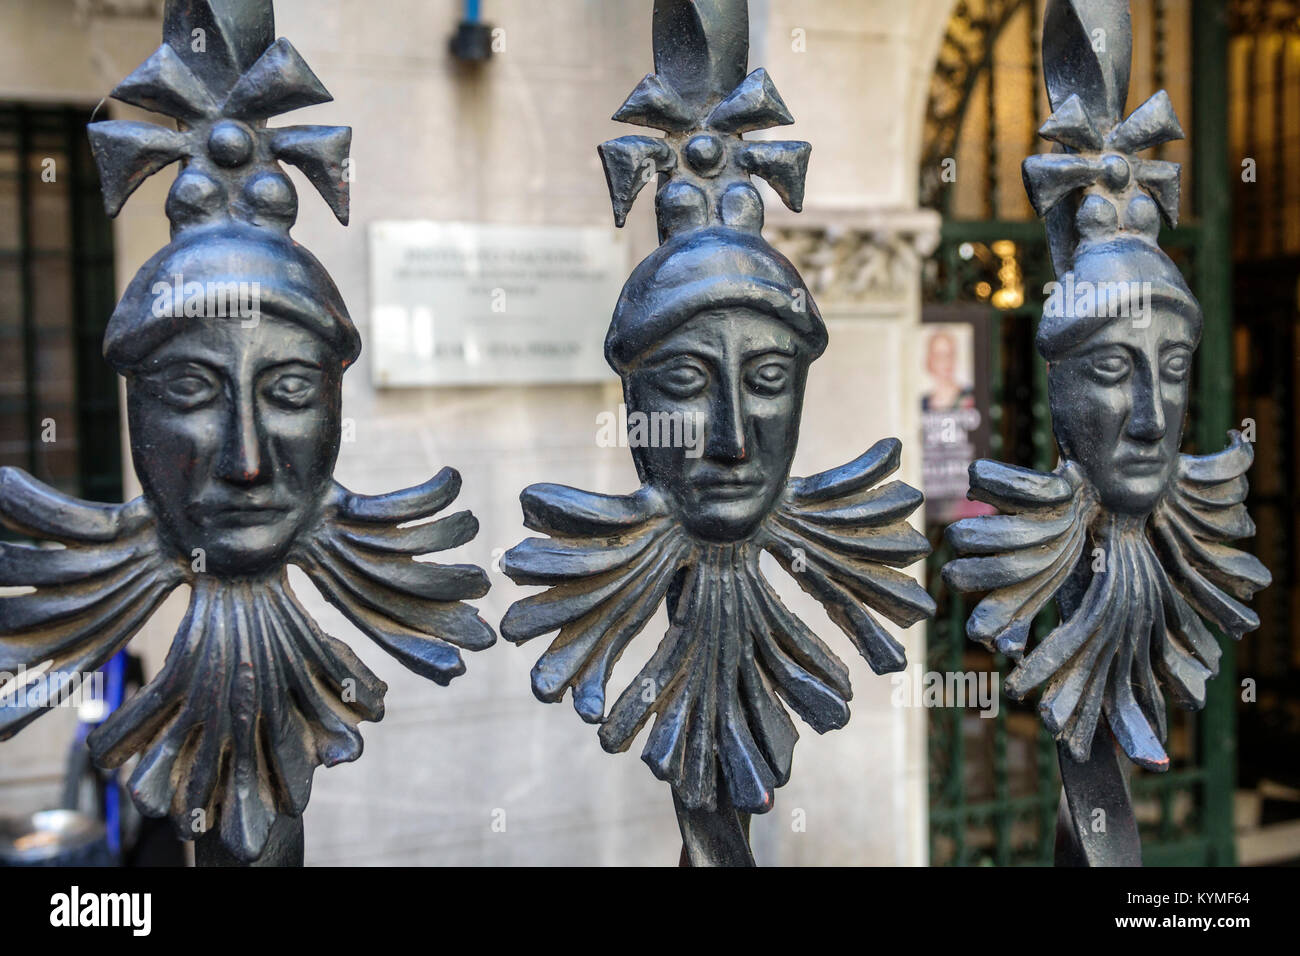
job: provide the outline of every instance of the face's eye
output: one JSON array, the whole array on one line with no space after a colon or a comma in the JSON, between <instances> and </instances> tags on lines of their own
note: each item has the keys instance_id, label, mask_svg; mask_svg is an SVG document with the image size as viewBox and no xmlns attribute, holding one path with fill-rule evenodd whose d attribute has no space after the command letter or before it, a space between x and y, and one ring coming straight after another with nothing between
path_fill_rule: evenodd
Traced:
<instances>
[{"instance_id":1,"label":"face's eye","mask_svg":"<svg viewBox=\"0 0 1300 956\"><path fill-rule=\"evenodd\" d=\"M1181 382L1186 380L1191 370L1192 362L1192 351L1185 347L1180 346L1167 350L1161 357L1161 373L1163 378L1171 382Z\"/></svg>"},{"instance_id":2,"label":"face's eye","mask_svg":"<svg viewBox=\"0 0 1300 956\"><path fill-rule=\"evenodd\" d=\"M704 390L709 380L708 372L698 360L686 358L659 367L653 374L655 383L660 389L672 396L683 399L694 397Z\"/></svg>"},{"instance_id":3,"label":"face's eye","mask_svg":"<svg viewBox=\"0 0 1300 956\"><path fill-rule=\"evenodd\" d=\"M767 396L776 396L785 392L789 387L791 376L790 370L787 365L781 362L768 360L761 362L747 372L746 377L746 385L757 394Z\"/></svg>"},{"instance_id":4,"label":"face's eye","mask_svg":"<svg viewBox=\"0 0 1300 956\"><path fill-rule=\"evenodd\" d=\"M277 371L269 377L262 389L263 396L269 401L285 409L299 409L308 407L313 403L320 389L320 374L314 370L302 368Z\"/></svg>"},{"instance_id":5,"label":"face's eye","mask_svg":"<svg viewBox=\"0 0 1300 956\"><path fill-rule=\"evenodd\" d=\"M150 388L159 399L175 407L186 410L195 409L207 404L220 395L222 389L220 380L215 373L203 366L193 363L182 363L164 369L148 377L147 382Z\"/></svg>"},{"instance_id":6,"label":"face's eye","mask_svg":"<svg viewBox=\"0 0 1300 956\"><path fill-rule=\"evenodd\" d=\"M1084 369L1090 377L1102 384L1116 384L1126 379L1132 370L1132 360L1122 348L1103 348L1083 357Z\"/></svg>"}]
</instances>

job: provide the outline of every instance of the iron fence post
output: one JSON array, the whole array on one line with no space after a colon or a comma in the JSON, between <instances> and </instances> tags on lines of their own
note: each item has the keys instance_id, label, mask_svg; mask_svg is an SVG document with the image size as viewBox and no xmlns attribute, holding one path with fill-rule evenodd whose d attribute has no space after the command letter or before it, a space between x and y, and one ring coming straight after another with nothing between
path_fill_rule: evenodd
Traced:
<instances>
[{"instance_id":1,"label":"iron fence post","mask_svg":"<svg viewBox=\"0 0 1300 956\"><path fill-rule=\"evenodd\" d=\"M1227 130L1228 62L1227 0L1194 0L1192 15L1194 132L1194 167L1198 172L1194 185L1194 206L1203 239L1197 257L1198 290L1205 315L1205 329L1198 357L1198 374L1202 376L1205 398L1199 409L1195 441L1200 449L1213 448L1217 437L1234 426L1232 375L1232 194L1222 179L1231 172L1227 136L1198 135L1199 131ZM1208 775L1204 795L1212 863L1231 866L1235 859L1233 828L1236 773L1236 647L1216 635L1225 646L1218 681L1209 691L1204 717L1202 760L1206 767L1223 766L1225 773Z\"/></svg>"},{"instance_id":2,"label":"iron fence post","mask_svg":"<svg viewBox=\"0 0 1300 956\"><path fill-rule=\"evenodd\" d=\"M1165 694L1186 710L1206 707L1210 677L1233 671L1211 628L1239 637L1260 625L1246 602L1272 579L1259 560L1228 545L1255 532L1244 503L1252 446L1233 430L1225 452L1180 456L1196 349L1201 347L1201 371L1226 384L1228 329L1227 255L1214 255L1227 242L1222 143L1198 149L1198 188L1215 276L1208 277L1205 312L1158 243L1160 224L1177 225L1180 169L1174 163L1140 158L1141 152L1184 135L1163 90L1125 117L1132 37L1128 0L1049 0L1043 26L1043 67L1052 113L1039 132L1056 150L1026 159L1022 174L1035 210L1045 218L1057 281L1047 293L1036 343L1047 364L1047 394L1061 461L1051 474L982 460L971 467L971 497L997 506L1005 514L964 520L948 528L947 539L959 557L943 569L950 588L987 593L967 622L968 636L1018 661L1006 689L1018 699L1043 686L1040 713L1057 740L1063 783L1057 842L1057 865L1133 865L1141 862L1140 838L1120 752L1147 770L1167 772ZM1231 420L1225 392L1198 424L1198 449L1204 453ZM1208 5L1198 2L1196 51L1218 75L1226 60L1205 35L1214 28ZM1055 598L1063 623L1028 648L1033 619ZM1207 793L1207 812L1217 813L1216 832L1231 827L1231 794ZM1215 760L1231 751L1231 737L1214 734Z\"/></svg>"},{"instance_id":3,"label":"iron fence post","mask_svg":"<svg viewBox=\"0 0 1300 956\"><path fill-rule=\"evenodd\" d=\"M581 718L596 725L606 751L625 751L653 717L643 757L657 777L670 784L689 865L753 865L747 834L751 814L767 812L789 775L796 732L787 705L820 733L844 726L850 694L847 668L783 603L758 566L767 551L820 603L878 674L904 669L904 649L871 614L872 609L905 628L934 614L934 602L912 578L898 571L929 554L929 543L906 522L923 497L900 481L876 486L899 466L901 444L888 438L848 465L810 478L790 479L806 373L826 345L826 328L801 276L762 236L764 207L750 176L764 178L791 209L801 210L810 145L798 142L745 140L743 134L794 122L767 72L748 68L749 26L747 0L656 0L653 21L654 66L613 118L663 132L663 138L629 135L600 146L617 225L622 225L639 191L654 181L661 246L634 270L619 299L606 342L606 356L623 381L630 440L642 487L629 497L604 496L543 484L521 495L527 526L550 537L529 539L506 554L501 566L516 582L550 589L514 604L500 626L504 637L517 642L560 631L533 671L533 691L544 702L558 702L570 691ZM665 601L672 625L646 667L608 709L605 688L617 657ZM637 439L638 423L668 421L687 427L672 441Z\"/></svg>"},{"instance_id":4,"label":"iron fence post","mask_svg":"<svg viewBox=\"0 0 1300 956\"><path fill-rule=\"evenodd\" d=\"M117 506L66 497L19 469L0 468L0 520L20 534L64 548L0 544L0 586L34 586L33 592L0 598L0 670L22 675L0 703L0 740L18 732L127 644L173 589L188 584L191 602L160 673L88 735L91 754L104 770L138 758L127 787L142 814L170 818L180 839L196 840L199 865L302 865L304 813L315 769L360 757L359 723L382 718L386 686L341 642L323 633L289 587L286 565L297 564L348 619L411 671L444 685L466 669L459 651L492 645L495 633L466 602L487 593L487 575L476 566L417 563L415 556L457 547L473 538L479 525L468 511L412 527L444 510L459 494L460 478L448 468L420 487L373 498L352 493L332 480L342 435L341 378L362 347L343 300L324 266L290 236L299 205L281 163L297 165L345 226L349 218L349 127L267 126L268 118L332 99L289 41L275 38L272 0L167 0L162 46L112 92L115 99L176 119L175 128L129 121L92 122L88 130L108 213L115 216L143 180L176 162L181 166L166 203L173 239L138 271L117 306L104 337L104 358L127 382L130 443L144 496Z\"/></svg>"}]
</instances>

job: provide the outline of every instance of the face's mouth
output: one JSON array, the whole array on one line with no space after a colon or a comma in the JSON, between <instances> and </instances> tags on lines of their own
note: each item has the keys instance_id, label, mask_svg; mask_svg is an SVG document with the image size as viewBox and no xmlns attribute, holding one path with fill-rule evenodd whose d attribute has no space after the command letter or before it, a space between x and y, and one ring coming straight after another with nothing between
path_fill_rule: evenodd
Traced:
<instances>
[{"instance_id":1,"label":"face's mouth","mask_svg":"<svg viewBox=\"0 0 1300 956\"><path fill-rule=\"evenodd\" d=\"M747 483L737 482L710 485L699 489L699 497L705 500L717 500L722 501L739 500L751 497L759 491L761 487L758 483Z\"/></svg>"},{"instance_id":2,"label":"face's mouth","mask_svg":"<svg viewBox=\"0 0 1300 956\"><path fill-rule=\"evenodd\" d=\"M763 481L748 476L722 473L701 475L691 479L691 488L701 500L722 501L737 500L752 497L763 489Z\"/></svg>"},{"instance_id":3,"label":"face's mouth","mask_svg":"<svg viewBox=\"0 0 1300 956\"><path fill-rule=\"evenodd\" d=\"M289 508L267 504L234 503L230 504L197 504L193 506L196 517L196 523L205 528L239 528L258 527L276 524L288 514Z\"/></svg>"},{"instance_id":4,"label":"face's mouth","mask_svg":"<svg viewBox=\"0 0 1300 956\"><path fill-rule=\"evenodd\" d=\"M1160 474L1167 466L1167 458L1163 453L1158 451L1153 454L1143 454L1131 452L1119 454L1115 461L1116 468L1125 475L1135 477L1142 477Z\"/></svg>"}]
</instances>

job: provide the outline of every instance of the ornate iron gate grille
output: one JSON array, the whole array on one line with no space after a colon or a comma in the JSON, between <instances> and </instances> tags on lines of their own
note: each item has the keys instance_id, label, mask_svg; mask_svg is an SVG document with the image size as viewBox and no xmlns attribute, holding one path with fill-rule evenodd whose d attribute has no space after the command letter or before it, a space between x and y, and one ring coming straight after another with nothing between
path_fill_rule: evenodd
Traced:
<instances>
[{"instance_id":1,"label":"ornate iron gate grille","mask_svg":"<svg viewBox=\"0 0 1300 956\"><path fill-rule=\"evenodd\" d=\"M20 466L67 493L103 500L121 500L122 476L117 378L99 357L104 328L115 302L112 229L102 207L85 129L89 109L0 104L0 355L0 464Z\"/></svg>"},{"instance_id":2,"label":"ornate iron gate grille","mask_svg":"<svg viewBox=\"0 0 1300 956\"><path fill-rule=\"evenodd\" d=\"M1273 573L1274 585L1257 596L1261 627L1238 651L1238 675L1256 681L1256 700L1240 704L1240 783L1261 795L1251 823L1263 826L1300 817L1300 768L1295 761L1279 761L1278 754L1295 753L1300 743L1300 622L1295 612L1300 583L1295 543L1300 537L1300 463L1297 459L1297 420L1300 415L1300 344L1296 332L1300 317L1300 68L1300 3L1295 0L1236 0L1230 7L1228 110L1233 159L1232 194L1236 218L1232 246L1233 267L1235 392L1237 418L1255 420L1259 434L1248 505L1258 524L1257 554Z\"/></svg>"},{"instance_id":3,"label":"ornate iron gate grille","mask_svg":"<svg viewBox=\"0 0 1300 956\"><path fill-rule=\"evenodd\" d=\"M1057 454L1047 409L1046 368L1033 346L1044 284L1053 278L1042 224L1035 219L1019 179L1020 158L1043 149L1035 134L1040 118L1048 114L1039 63L1042 3L1037 0L962 0L954 9L934 73L921 171L921 201L944 214L943 243L926 269L925 302L983 307L989 311L992 457L1045 471L1055 466ZM930 859L934 865L1051 864L1060 788L1054 743L1037 718L1033 699L1020 703L1002 696L996 718L984 719L971 709L930 709ZM1226 863L1232 860L1233 725L1234 672L1228 647L1222 678L1212 684L1211 700L1202 714L1170 711L1170 772L1163 774L1134 773L1134 800L1148 865ZM1192 139L1160 148L1158 157L1183 163L1183 189L1199 200L1195 168L1223 168L1218 162L1202 162L1206 149L1224 149L1223 101L1206 104L1203 92L1223 65L1196 19L1223 17L1224 0L1134 0L1134 81L1129 102L1138 104L1161 87L1169 90ZM1212 241L1228 229L1199 201L1191 204L1196 218L1161 239L1206 307L1206 333L1184 448L1221 442L1231 414L1228 378L1215 363L1228 364L1227 349L1217 343L1228 334L1227 248ZM950 557L935 526L929 580L940 609L929 633L927 671L1008 673L1008 662L965 639L968 604L945 589L937 571ZM1042 637L1054 624L1054 608L1035 621L1036 636ZM956 182L945 182L944 159L955 159Z\"/></svg>"}]
</instances>

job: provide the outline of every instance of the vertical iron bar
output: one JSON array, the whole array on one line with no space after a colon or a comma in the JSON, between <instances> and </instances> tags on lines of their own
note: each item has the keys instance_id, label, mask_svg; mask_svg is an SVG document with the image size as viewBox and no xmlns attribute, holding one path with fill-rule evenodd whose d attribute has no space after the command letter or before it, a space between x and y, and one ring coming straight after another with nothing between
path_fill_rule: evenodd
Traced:
<instances>
[{"instance_id":1,"label":"vertical iron bar","mask_svg":"<svg viewBox=\"0 0 1300 956\"><path fill-rule=\"evenodd\" d=\"M77 140L77 111L65 108L61 114L64 136L64 146L68 167L66 184L70 243L68 254L70 269L72 314L70 332L73 366L73 381L72 412L77 418L77 475L80 494L84 496L94 491L89 480L90 463L87 459L89 417L86 413L86 404L93 399L86 388L86 374L83 347L87 307L83 224L79 199L84 174L79 163L80 152Z\"/></svg>"},{"instance_id":2,"label":"vertical iron bar","mask_svg":"<svg viewBox=\"0 0 1300 956\"><path fill-rule=\"evenodd\" d=\"M953 797L952 805L956 813L954 828L954 858L957 865L965 865L967 852L967 836L971 822L967 815L968 805L964 769L965 763L964 727L960 708L947 708L950 727L950 762ZM961 669L964 654L966 610L964 600L954 592L948 619L949 655L948 670L955 672Z\"/></svg>"},{"instance_id":3,"label":"vertical iron bar","mask_svg":"<svg viewBox=\"0 0 1300 956\"><path fill-rule=\"evenodd\" d=\"M1052 863L1060 800L1059 774L1052 770L1059 767L1057 746L1045 728L1038 727L1039 772L1039 829L1042 839L1040 859L1045 864ZM1034 468L1043 473L1052 471L1056 467L1055 439L1052 431L1046 362L1034 348L1029 356L1032 364L1031 436ZM1041 612L1034 624L1035 638L1040 641L1050 633L1058 621L1054 603L1050 609Z\"/></svg>"},{"instance_id":4,"label":"vertical iron bar","mask_svg":"<svg viewBox=\"0 0 1300 956\"><path fill-rule=\"evenodd\" d=\"M1230 241L1232 221L1231 194L1222 184L1230 169L1226 131L1227 122L1228 54L1227 0L1193 0L1194 197L1198 220L1197 293L1204 312L1204 330L1197 356L1202 400L1196 428L1197 447L1203 453L1223 448L1226 432L1233 425L1231 364L1232 267ZM1210 682L1202 726L1201 757L1205 772L1205 818L1211 865L1232 865L1235 855L1233 841L1233 799L1236 777L1235 700L1237 680L1234 642L1222 640L1223 652L1218 679Z\"/></svg>"},{"instance_id":5,"label":"vertical iron bar","mask_svg":"<svg viewBox=\"0 0 1300 956\"><path fill-rule=\"evenodd\" d=\"M990 427L990 452L995 457L1001 456L1008 444L1014 447L1014 438L1008 443L1004 434L1006 418L1004 411L1008 402L1004 364L1006 345L1006 316L999 310L991 308L989 324L990 343L989 356L989 373L993 386L990 413L992 420ZM1000 685L997 692L1003 697L1000 701L1000 711L1006 706L1006 700ZM964 621L961 627L964 633Z\"/></svg>"},{"instance_id":6,"label":"vertical iron bar","mask_svg":"<svg viewBox=\"0 0 1300 956\"><path fill-rule=\"evenodd\" d=\"M1153 0L1153 67L1152 71L1153 87L1158 90L1166 89L1167 14L1165 0ZM1161 143L1156 147L1154 158L1158 160L1166 159L1167 144Z\"/></svg>"},{"instance_id":7,"label":"vertical iron bar","mask_svg":"<svg viewBox=\"0 0 1300 956\"><path fill-rule=\"evenodd\" d=\"M1142 861L1138 828L1132 811L1126 757L1119 749L1108 727L1103 724L1094 736L1089 760L1081 763L1074 761L1064 744L1058 744L1063 785L1055 856L1057 866L1140 866ZM1094 830L1094 822L1104 821L1104 830Z\"/></svg>"},{"instance_id":8,"label":"vertical iron bar","mask_svg":"<svg viewBox=\"0 0 1300 956\"><path fill-rule=\"evenodd\" d=\"M989 320L989 375L991 384L990 433L990 451L993 456L999 456L1004 452L1006 443L1003 431L1005 419L1006 395L1003 364L1004 350L1002 314L998 311L992 308Z\"/></svg>"},{"instance_id":9,"label":"vertical iron bar","mask_svg":"<svg viewBox=\"0 0 1300 956\"><path fill-rule=\"evenodd\" d=\"M78 425L78 449L81 495L96 500L119 501L123 493L118 390L118 376L102 359L102 338L116 302L112 226L103 210L98 177L93 173L87 139L85 109L66 110L71 185L69 193L73 226L74 303L76 311L73 323Z\"/></svg>"},{"instance_id":10,"label":"vertical iron bar","mask_svg":"<svg viewBox=\"0 0 1300 956\"><path fill-rule=\"evenodd\" d=\"M963 866L967 861L967 836L971 821L967 816L966 781L964 772L965 760L964 731L961 709L946 706L945 715L950 725L950 782L952 793L954 856L954 865ZM948 653L946 670L955 673L962 669L966 639L965 634L965 603L956 591L950 591L951 599L947 621Z\"/></svg>"},{"instance_id":11,"label":"vertical iron bar","mask_svg":"<svg viewBox=\"0 0 1300 956\"><path fill-rule=\"evenodd\" d=\"M754 866L755 862L749 840L751 815L734 809L726 799L725 793L720 793L720 806L715 810L688 810L674 791L673 800L683 842L679 863L683 867L731 867Z\"/></svg>"},{"instance_id":12,"label":"vertical iron bar","mask_svg":"<svg viewBox=\"0 0 1300 956\"><path fill-rule=\"evenodd\" d=\"M1278 37L1272 85L1273 127L1273 160L1269 178L1270 191L1273 197L1272 212L1273 254L1280 257L1286 253L1286 227L1287 223L1286 184L1287 157L1286 140L1288 122L1285 110L1286 64L1286 37Z\"/></svg>"},{"instance_id":13,"label":"vertical iron bar","mask_svg":"<svg viewBox=\"0 0 1300 956\"><path fill-rule=\"evenodd\" d=\"M213 830L203 834L195 842L195 866L227 868L303 867L305 837L302 817L279 815L272 827L265 848L256 861L249 863L241 862L223 843L219 831Z\"/></svg>"},{"instance_id":14,"label":"vertical iron bar","mask_svg":"<svg viewBox=\"0 0 1300 956\"><path fill-rule=\"evenodd\" d=\"M957 301L960 295L961 287L959 245L950 241L942 243L942 247L946 261L946 295L949 302ZM945 207L951 207L951 191L947 190L943 193ZM949 215L947 208L944 214L946 220Z\"/></svg>"},{"instance_id":15,"label":"vertical iron bar","mask_svg":"<svg viewBox=\"0 0 1300 956\"><path fill-rule=\"evenodd\" d=\"M1054 847L1060 789L1057 754L1051 735L1044 729L1039 729L1037 741L1038 799L1038 832L1039 843L1038 862L1043 865L1051 865L1053 861Z\"/></svg>"},{"instance_id":16,"label":"vertical iron bar","mask_svg":"<svg viewBox=\"0 0 1300 956\"><path fill-rule=\"evenodd\" d=\"M27 452L27 470L34 475L40 475L37 448L37 430L38 398L36 388L36 351L34 258L32 246L32 227L30 155L32 148L31 119L27 108L21 104L16 107L17 125L17 160L19 247L19 281L21 308L22 356L24 383L24 402Z\"/></svg>"},{"instance_id":17,"label":"vertical iron bar","mask_svg":"<svg viewBox=\"0 0 1300 956\"><path fill-rule=\"evenodd\" d=\"M1175 810L1174 799L1176 791L1174 787L1169 785L1167 781L1162 781L1163 785L1159 791L1160 810L1159 839L1161 843L1168 843L1173 839L1175 831L1174 822L1174 814Z\"/></svg>"},{"instance_id":18,"label":"vertical iron bar","mask_svg":"<svg viewBox=\"0 0 1300 956\"><path fill-rule=\"evenodd\" d=\"M1258 104L1259 94L1256 64L1259 41L1254 35L1247 35L1241 39L1246 48L1246 54L1243 58L1243 102L1246 156L1258 160ZM1258 188L1248 189L1249 202L1243 204L1243 208L1248 208L1247 221L1256 228L1246 230L1248 248L1257 258L1262 258L1262 232L1258 227L1263 215L1261 192ZM1199 24L1193 26L1194 57L1201 51L1196 36ZM1194 89L1199 90L1198 77L1194 71L1193 78ZM1256 167L1256 183L1252 184L1257 188L1259 171ZM1194 122L1200 121L1200 113L1195 113ZM1198 186L1195 190L1198 201L1200 197ZM1197 202L1198 215L1201 206ZM1193 9L1199 12L1199 6ZM1199 168L1196 175L1199 180ZM1227 53L1225 44L1224 57Z\"/></svg>"},{"instance_id":19,"label":"vertical iron bar","mask_svg":"<svg viewBox=\"0 0 1300 956\"><path fill-rule=\"evenodd\" d=\"M995 61L993 50L997 41L997 34L990 38L990 51L989 66L986 71L988 107L986 137L986 176L988 216L989 220L999 220L999 187L998 164L999 160L997 116L996 106Z\"/></svg>"},{"instance_id":20,"label":"vertical iron bar","mask_svg":"<svg viewBox=\"0 0 1300 956\"><path fill-rule=\"evenodd\" d=\"M994 815L995 829L995 860L998 866L1009 866L1012 862L1012 850L1011 831L1015 813L1010 806L1007 713L1002 701L999 706L994 722L994 776L995 784L994 797L996 810ZM1006 660L999 654L995 659L995 672L1002 673ZM1002 693L999 685L997 693Z\"/></svg>"},{"instance_id":21,"label":"vertical iron bar","mask_svg":"<svg viewBox=\"0 0 1300 956\"><path fill-rule=\"evenodd\" d=\"M1032 132L1039 128L1041 121L1040 101L1045 89L1040 72L1041 54L1040 36L1042 28L1037 1L1028 4L1029 34L1029 88L1031 92L1028 104L1031 111L1029 128ZM1030 146L1027 152L1032 152L1036 142L1036 138L1031 131Z\"/></svg>"}]
</instances>

